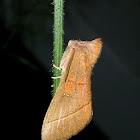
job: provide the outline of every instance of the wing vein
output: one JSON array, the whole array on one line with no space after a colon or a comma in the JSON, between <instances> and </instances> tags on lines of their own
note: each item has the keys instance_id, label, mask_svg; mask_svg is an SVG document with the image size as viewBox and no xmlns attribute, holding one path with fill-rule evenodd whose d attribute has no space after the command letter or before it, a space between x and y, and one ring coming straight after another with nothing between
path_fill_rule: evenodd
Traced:
<instances>
[{"instance_id":1,"label":"wing vein","mask_svg":"<svg viewBox=\"0 0 140 140\"><path fill-rule=\"evenodd\" d=\"M83 105L80 109L79 107L79 110L76 111L69 114L65 116L60 119L56 119L48 123L49 124L53 123L59 120L59 121L64 119L76 113L77 113L91 102L91 99L87 104Z\"/></svg>"}]
</instances>

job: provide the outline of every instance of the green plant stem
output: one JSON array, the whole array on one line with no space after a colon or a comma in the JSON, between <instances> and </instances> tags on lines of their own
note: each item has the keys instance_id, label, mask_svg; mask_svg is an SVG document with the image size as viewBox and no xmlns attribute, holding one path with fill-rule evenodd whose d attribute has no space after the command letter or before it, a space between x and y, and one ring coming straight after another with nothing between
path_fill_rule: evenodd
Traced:
<instances>
[{"instance_id":1,"label":"green plant stem","mask_svg":"<svg viewBox=\"0 0 140 140\"><path fill-rule=\"evenodd\" d=\"M64 21L63 17L64 15L63 10L64 4L64 0L54 0L54 47L53 54L54 56L53 61L54 65L59 67L61 59L63 52L63 33L64 35L63 26L64 26L63 23L64 25L63 21ZM53 95L54 97L57 88L59 84L60 80L59 78L55 79L53 81ZM61 71L57 69L54 66L53 72L53 76L56 77L61 75Z\"/></svg>"}]
</instances>

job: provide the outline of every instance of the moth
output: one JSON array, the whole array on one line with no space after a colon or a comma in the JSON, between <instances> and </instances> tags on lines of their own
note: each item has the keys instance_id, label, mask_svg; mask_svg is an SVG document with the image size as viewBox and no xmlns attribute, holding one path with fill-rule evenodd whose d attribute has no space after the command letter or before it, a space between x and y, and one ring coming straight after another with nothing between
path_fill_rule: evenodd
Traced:
<instances>
[{"instance_id":1,"label":"moth","mask_svg":"<svg viewBox=\"0 0 140 140\"><path fill-rule=\"evenodd\" d=\"M81 131L90 121L92 117L92 108L91 85L91 73L94 66L101 52L102 46L102 42L100 38L91 41L70 40L61 60L60 67L58 67L62 69L61 80L60 78L60 83L55 94L55 95L52 100L45 116L42 127L42 140L61 140L68 139L74 135L75 135Z\"/></svg>"}]
</instances>

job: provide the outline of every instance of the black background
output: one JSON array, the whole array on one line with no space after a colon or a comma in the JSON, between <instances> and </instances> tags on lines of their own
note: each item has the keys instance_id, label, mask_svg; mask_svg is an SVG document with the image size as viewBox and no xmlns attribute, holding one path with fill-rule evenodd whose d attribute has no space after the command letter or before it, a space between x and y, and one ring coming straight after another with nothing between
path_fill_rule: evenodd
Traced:
<instances>
[{"instance_id":1,"label":"black background","mask_svg":"<svg viewBox=\"0 0 140 140\"><path fill-rule=\"evenodd\" d=\"M138 140L140 127L139 98L138 81L139 83L139 61L137 57L139 54L138 46L139 48L140 14L140 5L139 1L124 1L110 0L104 1L80 0L72 0L68 1L65 1L65 21L64 25L65 29L65 47L69 39L91 40L101 36L104 43L101 57L100 58L93 71L92 80L93 104L94 113L93 120L82 132L71 138L74 139L124 139L130 140L133 139ZM52 29L53 23L53 6L50 1L27 1L21 2L14 0L8 0L6 1L2 0L0 3L1 7L0 28L1 37L0 42L0 69L1 91L2 115L4 123L3 132L6 132L5 137L9 137L12 139L41 139L41 128L44 116L52 98L52 90L51 86L52 82L51 77L52 76L51 67L53 39Z\"/></svg>"}]
</instances>

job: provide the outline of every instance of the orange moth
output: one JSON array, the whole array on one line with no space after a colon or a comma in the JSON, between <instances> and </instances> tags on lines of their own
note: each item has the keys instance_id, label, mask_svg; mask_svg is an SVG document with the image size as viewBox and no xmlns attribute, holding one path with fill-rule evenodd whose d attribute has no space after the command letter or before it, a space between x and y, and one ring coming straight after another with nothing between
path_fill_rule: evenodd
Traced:
<instances>
[{"instance_id":1,"label":"orange moth","mask_svg":"<svg viewBox=\"0 0 140 140\"><path fill-rule=\"evenodd\" d=\"M61 60L60 67L58 67L62 69L62 73L60 81L60 83L47 111L44 120L42 127L42 140L62 140L67 139L75 135L83 129L90 121L92 117L92 109L91 88L91 72L101 52L102 44L102 42L100 38L99 38L92 41L88 41L70 40Z\"/></svg>"}]
</instances>

